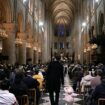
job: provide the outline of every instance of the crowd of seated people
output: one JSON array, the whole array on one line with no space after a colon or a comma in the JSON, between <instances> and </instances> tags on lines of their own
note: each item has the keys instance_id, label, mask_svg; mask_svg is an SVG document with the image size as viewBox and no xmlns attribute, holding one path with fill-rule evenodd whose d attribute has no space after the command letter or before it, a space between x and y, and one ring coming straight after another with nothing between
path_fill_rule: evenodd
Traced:
<instances>
[{"instance_id":1,"label":"crowd of seated people","mask_svg":"<svg viewBox=\"0 0 105 105\"><path fill-rule=\"evenodd\" d=\"M46 71L47 67L46 65L14 65L16 66L10 65L0 64L0 103L4 103L6 105L5 103L10 103L10 105L18 105L18 101L16 98L17 96L28 95L28 90L34 88L36 91L36 103L37 105L39 104L39 100L41 95L41 90L42 92L45 84ZM88 97L89 100L84 102L87 105L98 105L98 99L101 98L105 98L105 71L104 66L105 65L99 64L95 66L94 65L90 66L84 67L84 65L76 64L71 64L68 68L68 73L70 77L70 78L73 82L73 88L76 93L78 89L80 93L84 93L85 91L85 86L87 86L91 87L91 88L88 94L89 94ZM89 101L90 99L90 102L87 102ZM84 99L85 101L85 98Z\"/></svg>"},{"instance_id":2,"label":"crowd of seated people","mask_svg":"<svg viewBox=\"0 0 105 105\"><path fill-rule=\"evenodd\" d=\"M86 98L82 98L84 99L84 105L98 105L98 102L99 98L104 98L105 100L105 68L103 64L99 63L98 65L88 65L88 66L77 64L71 64L69 68L69 73L68 71L70 78L71 80L72 78L74 91L78 92L77 91L78 87L80 89L79 92L82 93L83 93L84 97L86 96ZM88 91L85 90L88 88Z\"/></svg>"},{"instance_id":3,"label":"crowd of seated people","mask_svg":"<svg viewBox=\"0 0 105 105\"><path fill-rule=\"evenodd\" d=\"M3 70L1 70L0 73L0 105L6 105L8 103L10 105L18 105L18 103L16 99L15 95L10 92L9 91L9 81L7 79L5 74Z\"/></svg>"},{"instance_id":4,"label":"crowd of seated people","mask_svg":"<svg viewBox=\"0 0 105 105\"><path fill-rule=\"evenodd\" d=\"M38 105L39 104L41 89L43 86L42 86L44 81L45 75L45 70L43 70L47 68L47 67L43 65L44 66L38 65L14 65L16 66L10 65L6 65L0 64L0 103L3 103L3 105L8 105L6 104L4 103L10 103L9 105L18 105L18 100L16 98L20 96L27 95L29 95L29 90L31 89L35 89L36 91L36 105ZM30 97L29 100L30 102Z\"/></svg>"}]
</instances>

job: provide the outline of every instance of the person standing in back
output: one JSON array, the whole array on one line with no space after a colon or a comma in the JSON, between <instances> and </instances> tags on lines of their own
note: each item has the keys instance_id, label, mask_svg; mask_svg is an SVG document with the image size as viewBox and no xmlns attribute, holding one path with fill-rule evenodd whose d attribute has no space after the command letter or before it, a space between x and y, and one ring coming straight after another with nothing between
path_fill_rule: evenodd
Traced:
<instances>
[{"instance_id":1,"label":"person standing in back","mask_svg":"<svg viewBox=\"0 0 105 105\"><path fill-rule=\"evenodd\" d=\"M64 80L63 69L63 65L59 62L60 60L60 56L56 56L56 60L50 62L48 66L48 69L46 73L46 86L48 90L50 98L51 105L58 105L59 101L59 95L61 84L64 85ZM55 92L55 97L54 95Z\"/></svg>"}]
</instances>

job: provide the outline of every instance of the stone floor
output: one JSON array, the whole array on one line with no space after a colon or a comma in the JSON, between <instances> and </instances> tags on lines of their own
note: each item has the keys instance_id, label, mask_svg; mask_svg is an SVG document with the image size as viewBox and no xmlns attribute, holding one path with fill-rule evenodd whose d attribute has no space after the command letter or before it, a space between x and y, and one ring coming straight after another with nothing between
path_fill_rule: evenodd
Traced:
<instances>
[{"instance_id":1,"label":"stone floor","mask_svg":"<svg viewBox=\"0 0 105 105\"><path fill-rule=\"evenodd\" d=\"M49 96L49 94L47 93L43 93L43 94L40 101L40 105L50 105ZM61 88L60 92L59 105L67 105L67 103L64 98L65 97L65 93L63 88ZM78 94L76 95L78 96L74 97L74 101L73 105L82 105L82 96ZM65 78L65 85L63 86L72 86L72 83L69 79L68 75L66 75ZM69 103L69 105L70 105L70 104Z\"/></svg>"}]
</instances>

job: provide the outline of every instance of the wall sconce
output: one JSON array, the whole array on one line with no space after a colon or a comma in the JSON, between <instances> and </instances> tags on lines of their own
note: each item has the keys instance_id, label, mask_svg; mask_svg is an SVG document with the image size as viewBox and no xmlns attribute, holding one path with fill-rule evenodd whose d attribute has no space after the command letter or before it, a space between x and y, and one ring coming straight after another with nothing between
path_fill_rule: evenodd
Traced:
<instances>
[{"instance_id":1,"label":"wall sconce","mask_svg":"<svg viewBox=\"0 0 105 105\"><path fill-rule=\"evenodd\" d=\"M39 54L41 51L41 49L38 49Z\"/></svg>"},{"instance_id":2,"label":"wall sconce","mask_svg":"<svg viewBox=\"0 0 105 105\"><path fill-rule=\"evenodd\" d=\"M2 47L0 47L0 53L2 53Z\"/></svg>"},{"instance_id":3,"label":"wall sconce","mask_svg":"<svg viewBox=\"0 0 105 105\"><path fill-rule=\"evenodd\" d=\"M96 49L98 47L97 44L92 44L91 48L94 49Z\"/></svg>"},{"instance_id":4,"label":"wall sconce","mask_svg":"<svg viewBox=\"0 0 105 105\"><path fill-rule=\"evenodd\" d=\"M33 47L33 50L37 51L37 47Z\"/></svg>"},{"instance_id":5,"label":"wall sconce","mask_svg":"<svg viewBox=\"0 0 105 105\"><path fill-rule=\"evenodd\" d=\"M9 36L6 34L6 30L0 28L0 37L3 38L7 38Z\"/></svg>"},{"instance_id":6,"label":"wall sconce","mask_svg":"<svg viewBox=\"0 0 105 105\"><path fill-rule=\"evenodd\" d=\"M84 49L84 53L88 52L87 51L87 49Z\"/></svg>"},{"instance_id":7,"label":"wall sconce","mask_svg":"<svg viewBox=\"0 0 105 105\"><path fill-rule=\"evenodd\" d=\"M44 24L41 20L39 23L39 26L43 26Z\"/></svg>"},{"instance_id":8,"label":"wall sconce","mask_svg":"<svg viewBox=\"0 0 105 105\"><path fill-rule=\"evenodd\" d=\"M86 22L83 22L82 25L82 27L85 27L86 26Z\"/></svg>"},{"instance_id":9,"label":"wall sconce","mask_svg":"<svg viewBox=\"0 0 105 105\"><path fill-rule=\"evenodd\" d=\"M20 38L16 38L15 43L17 45L22 45L22 40Z\"/></svg>"},{"instance_id":10,"label":"wall sconce","mask_svg":"<svg viewBox=\"0 0 105 105\"><path fill-rule=\"evenodd\" d=\"M32 47L31 43L26 43L26 47L28 48L32 48Z\"/></svg>"},{"instance_id":11,"label":"wall sconce","mask_svg":"<svg viewBox=\"0 0 105 105\"><path fill-rule=\"evenodd\" d=\"M94 0L97 2L99 2L99 0Z\"/></svg>"},{"instance_id":12,"label":"wall sconce","mask_svg":"<svg viewBox=\"0 0 105 105\"><path fill-rule=\"evenodd\" d=\"M90 51L91 49L90 45L87 49L87 51Z\"/></svg>"}]
</instances>

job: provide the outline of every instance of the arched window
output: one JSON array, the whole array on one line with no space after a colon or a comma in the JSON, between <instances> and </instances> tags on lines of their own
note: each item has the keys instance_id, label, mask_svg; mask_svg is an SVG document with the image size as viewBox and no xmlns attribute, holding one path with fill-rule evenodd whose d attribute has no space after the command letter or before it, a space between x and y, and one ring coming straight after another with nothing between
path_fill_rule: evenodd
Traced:
<instances>
[{"instance_id":1,"label":"arched window","mask_svg":"<svg viewBox=\"0 0 105 105\"><path fill-rule=\"evenodd\" d=\"M62 49L64 49L64 43L62 42L59 43L59 48Z\"/></svg>"},{"instance_id":2,"label":"arched window","mask_svg":"<svg viewBox=\"0 0 105 105\"><path fill-rule=\"evenodd\" d=\"M63 37L65 34L65 29L64 25L63 25L59 24L61 25L56 25L54 31L54 35L56 36Z\"/></svg>"}]
</instances>

